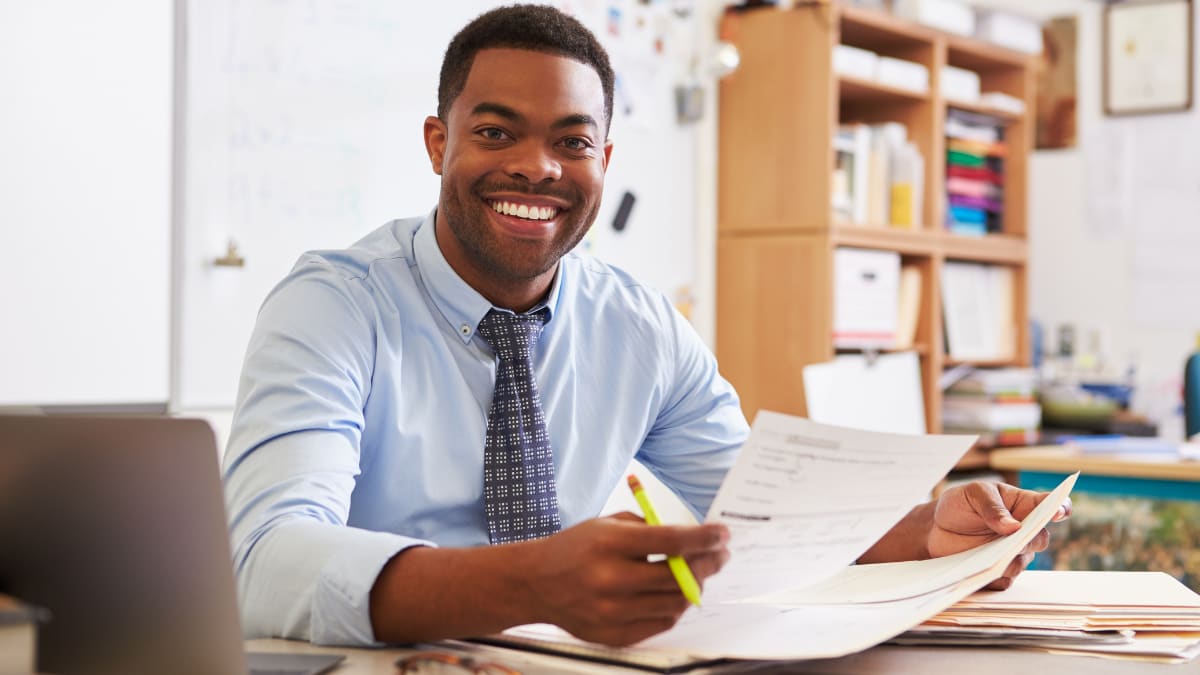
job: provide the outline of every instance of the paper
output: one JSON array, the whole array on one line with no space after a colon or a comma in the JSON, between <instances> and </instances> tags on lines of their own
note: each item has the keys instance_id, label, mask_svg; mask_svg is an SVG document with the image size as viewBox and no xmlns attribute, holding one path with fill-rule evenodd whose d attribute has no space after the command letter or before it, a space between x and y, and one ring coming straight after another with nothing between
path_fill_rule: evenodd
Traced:
<instances>
[{"instance_id":1,"label":"paper","mask_svg":"<svg viewBox=\"0 0 1200 675\"><path fill-rule=\"evenodd\" d=\"M725 523L731 531L730 560L720 574L707 580L704 602L741 599L769 591L807 586L827 579L858 558L914 506L919 503L975 442L975 436L916 436L863 431L818 424L809 420L763 411L757 416L750 436L710 508L707 521Z\"/></svg>"},{"instance_id":2,"label":"paper","mask_svg":"<svg viewBox=\"0 0 1200 675\"><path fill-rule=\"evenodd\" d=\"M842 574L864 576L824 595L809 595L806 604L781 604L804 595L789 596L784 590L816 585L842 571L904 515L974 442L971 436L909 436L849 430L764 411L757 418L750 437L710 509L709 519L727 523L731 530L731 560L721 572L707 580L703 607L688 609L674 628L627 649L605 649L604 659L630 663L663 662L706 658L803 659L836 657L866 649L923 622L999 576L1019 551L1050 521L1077 479L1070 475L1023 522L1018 532L955 556L909 564L860 566ZM536 640L540 648L578 653L580 641L551 626L527 626L509 630L517 646ZM769 603L750 597L767 591L781 593Z\"/></svg>"},{"instance_id":3,"label":"paper","mask_svg":"<svg viewBox=\"0 0 1200 675\"><path fill-rule=\"evenodd\" d=\"M1013 271L1010 267L972 263L946 262L943 269L942 297L947 350L951 358L961 360L986 360L1011 358L1015 352L1016 328L1013 318Z\"/></svg>"},{"instance_id":4,"label":"paper","mask_svg":"<svg viewBox=\"0 0 1200 675\"><path fill-rule=\"evenodd\" d=\"M1017 578L1011 588L1003 592L979 591L902 635L896 642L931 644L962 644L967 640L979 644L1014 645L1122 658L1147 658L1174 661L1188 660L1200 652L1200 596L1166 573L1157 572L1027 571ZM1114 640L1113 635L1124 636L1124 640Z\"/></svg>"},{"instance_id":5,"label":"paper","mask_svg":"<svg viewBox=\"0 0 1200 675\"><path fill-rule=\"evenodd\" d=\"M764 595L750 599L755 602L785 605L798 605L893 602L933 593L982 578L980 585L988 583L998 577L1003 568L996 569L997 561L1006 564L1016 556L1050 521L1073 487L1078 474L1070 475L1023 520L1021 529L1014 534L957 554L926 560L850 566L840 571L836 576L817 587L796 589Z\"/></svg>"},{"instance_id":6,"label":"paper","mask_svg":"<svg viewBox=\"0 0 1200 675\"><path fill-rule=\"evenodd\" d=\"M874 360L858 354L839 355L832 361L805 366L802 370L806 404L810 418L815 422L873 431L922 435L926 432L924 403L918 357L911 352L878 355Z\"/></svg>"}]
</instances>

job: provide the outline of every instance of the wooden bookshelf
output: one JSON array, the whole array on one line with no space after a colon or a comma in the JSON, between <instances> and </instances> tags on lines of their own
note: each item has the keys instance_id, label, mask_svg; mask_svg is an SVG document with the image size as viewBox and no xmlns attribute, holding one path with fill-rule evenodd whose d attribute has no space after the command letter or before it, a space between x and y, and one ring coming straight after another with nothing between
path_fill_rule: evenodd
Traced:
<instances>
[{"instance_id":1,"label":"wooden bookshelf","mask_svg":"<svg viewBox=\"0 0 1200 675\"><path fill-rule=\"evenodd\" d=\"M802 4L786 11L772 7L728 13L721 24L722 38L736 44L742 56L739 69L720 83L717 309L717 354L723 371L739 391L748 417L763 408L805 415L801 368L847 351L833 346L833 256L840 246L896 251L923 276L914 350L920 359L928 429L941 431L941 392L937 384L944 368L957 364L944 354L941 296L942 269L947 260L1004 265L1013 268L1016 351L1012 358L979 362L981 366L1029 364L1030 350L1027 322L1027 168L1033 140L1034 60L1002 47L946 34L883 13L834 3ZM922 225L908 230L879 223L846 224L835 221L831 207L834 161L833 140L840 123L878 123L901 121L925 160ZM945 119L951 108L987 114L1005 125L1006 149L1002 232L982 236L964 236L945 231ZM916 92L834 73L833 50L840 43L919 63L930 70L929 92ZM1027 112L1018 115L979 105L947 101L939 94L939 73L944 64L978 71L984 92L999 91L1025 101Z\"/></svg>"}]
</instances>

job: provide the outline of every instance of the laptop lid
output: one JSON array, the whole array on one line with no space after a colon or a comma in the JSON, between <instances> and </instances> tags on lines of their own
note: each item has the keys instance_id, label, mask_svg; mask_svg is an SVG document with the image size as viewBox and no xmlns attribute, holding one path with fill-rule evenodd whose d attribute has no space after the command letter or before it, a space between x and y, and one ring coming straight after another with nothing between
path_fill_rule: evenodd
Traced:
<instances>
[{"instance_id":1,"label":"laptop lid","mask_svg":"<svg viewBox=\"0 0 1200 675\"><path fill-rule=\"evenodd\" d=\"M165 418L0 416L0 590L50 610L52 617L38 632L38 666L41 671L70 674L152 674L205 675L246 672L215 440L209 424L199 420Z\"/></svg>"}]
</instances>

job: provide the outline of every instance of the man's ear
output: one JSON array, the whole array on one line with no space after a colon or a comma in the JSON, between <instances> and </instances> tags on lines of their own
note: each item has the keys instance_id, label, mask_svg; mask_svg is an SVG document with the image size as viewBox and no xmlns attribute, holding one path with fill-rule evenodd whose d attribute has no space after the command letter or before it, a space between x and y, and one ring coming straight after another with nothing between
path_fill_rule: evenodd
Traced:
<instances>
[{"instance_id":1,"label":"man's ear","mask_svg":"<svg viewBox=\"0 0 1200 675\"><path fill-rule=\"evenodd\" d=\"M606 172L611 160L611 155L613 147L613 143L611 139L606 139L603 150L604 160L604 169Z\"/></svg>"},{"instance_id":2,"label":"man's ear","mask_svg":"<svg viewBox=\"0 0 1200 675\"><path fill-rule=\"evenodd\" d=\"M445 149L447 141L447 130L444 122L436 116L427 116L424 125L424 138L427 151L434 173L438 175L442 174Z\"/></svg>"}]
</instances>

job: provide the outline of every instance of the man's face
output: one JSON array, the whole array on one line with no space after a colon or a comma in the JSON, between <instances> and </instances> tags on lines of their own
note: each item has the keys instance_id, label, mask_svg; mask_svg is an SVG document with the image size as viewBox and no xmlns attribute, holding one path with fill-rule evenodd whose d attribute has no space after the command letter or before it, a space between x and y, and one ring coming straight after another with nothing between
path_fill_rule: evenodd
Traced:
<instances>
[{"instance_id":1,"label":"man's face","mask_svg":"<svg viewBox=\"0 0 1200 675\"><path fill-rule=\"evenodd\" d=\"M466 281L495 303L533 303L552 280L557 260L577 244L597 216L611 144L607 143L603 88L593 67L564 57L517 49L486 49L477 53L463 91L451 105L445 121L431 116L425 123L425 137L434 171L442 176L437 228L439 246L450 264Z\"/></svg>"}]
</instances>

